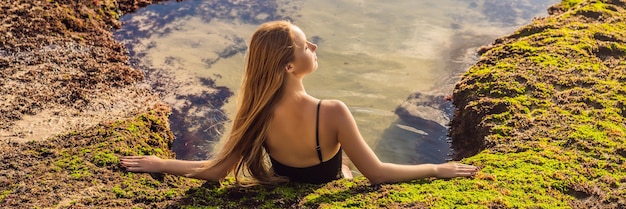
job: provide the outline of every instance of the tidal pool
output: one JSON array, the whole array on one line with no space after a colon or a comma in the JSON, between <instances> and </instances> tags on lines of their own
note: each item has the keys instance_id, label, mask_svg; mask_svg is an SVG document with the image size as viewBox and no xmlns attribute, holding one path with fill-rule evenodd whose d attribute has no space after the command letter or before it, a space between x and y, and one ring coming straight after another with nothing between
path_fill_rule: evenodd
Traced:
<instances>
[{"instance_id":1,"label":"tidal pool","mask_svg":"<svg viewBox=\"0 0 626 209\"><path fill-rule=\"evenodd\" d=\"M475 49L530 22L532 18L547 15L546 9L559 0L450 0L428 1L402 0L306 0L254 1L187 0L180 2L171 1L158 5L152 5L120 18L125 23L116 33L116 38L125 43L130 50L135 64L146 72L147 80L173 109L172 128L177 138L173 147L180 159L206 159L228 131L229 119L234 116L236 96L241 79L247 42L258 25L269 20L287 19L302 28L311 41L318 44L318 70L304 80L309 94L322 99L338 99L344 101L350 108L366 141L383 161L401 163L444 162L449 151L446 132L403 122L393 111L412 94L418 92L430 95L449 95L459 77L476 60ZM447 111L433 111L445 119L437 123L445 127L449 116Z\"/></svg>"}]
</instances>

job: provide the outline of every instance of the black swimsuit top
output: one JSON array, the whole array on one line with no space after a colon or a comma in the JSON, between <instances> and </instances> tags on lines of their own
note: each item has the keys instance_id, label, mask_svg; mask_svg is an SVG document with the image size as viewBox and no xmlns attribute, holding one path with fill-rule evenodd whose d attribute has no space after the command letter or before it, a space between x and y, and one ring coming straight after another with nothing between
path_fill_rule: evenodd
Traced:
<instances>
[{"instance_id":1,"label":"black swimsuit top","mask_svg":"<svg viewBox=\"0 0 626 209\"><path fill-rule=\"evenodd\" d=\"M320 161L320 164L303 168L291 167L283 164L277 161L270 156L270 158L274 172L278 175L288 177L291 182L297 182L317 184L325 183L342 178L343 176L341 171L342 163L342 149L340 148L333 158L325 162L322 161L322 154L319 142L319 112L321 100L317 103L316 130L316 148L318 157Z\"/></svg>"}]
</instances>

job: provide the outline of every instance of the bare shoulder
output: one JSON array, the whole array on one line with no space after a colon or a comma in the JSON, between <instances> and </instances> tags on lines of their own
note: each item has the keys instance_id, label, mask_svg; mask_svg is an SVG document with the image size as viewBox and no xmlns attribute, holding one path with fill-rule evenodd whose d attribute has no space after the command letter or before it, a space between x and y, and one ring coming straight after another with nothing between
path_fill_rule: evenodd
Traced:
<instances>
[{"instance_id":1,"label":"bare shoulder","mask_svg":"<svg viewBox=\"0 0 626 209\"><path fill-rule=\"evenodd\" d=\"M322 114L327 118L329 123L335 126L342 126L349 122L353 120L351 113L347 105L343 102L339 100L324 100L322 103L322 109L323 107Z\"/></svg>"},{"instance_id":2,"label":"bare shoulder","mask_svg":"<svg viewBox=\"0 0 626 209\"><path fill-rule=\"evenodd\" d=\"M349 115L350 115L350 113L349 109L345 103L339 100L324 100L322 103L322 108L325 109L321 111L325 112L326 116L331 118L335 120L340 118L344 118Z\"/></svg>"},{"instance_id":3,"label":"bare shoulder","mask_svg":"<svg viewBox=\"0 0 626 209\"><path fill-rule=\"evenodd\" d=\"M322 102L322 106L330 112L337 113L344 111L349 111L347 105L343 102L339 100L325 100Z\"/></svg>"}]
</instances>

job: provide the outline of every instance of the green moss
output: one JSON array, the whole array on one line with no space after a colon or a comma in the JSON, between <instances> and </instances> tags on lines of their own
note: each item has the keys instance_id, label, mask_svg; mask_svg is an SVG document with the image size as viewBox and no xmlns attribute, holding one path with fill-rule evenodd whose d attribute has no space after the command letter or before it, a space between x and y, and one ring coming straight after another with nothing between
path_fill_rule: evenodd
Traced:
<instances>
[{"instance_id":1,"label":"green moss","mask_svg":"<svg viewBox=\"0 0 626 209\"><path fill-rule=\"evenodd\" d=\"M533 22L538 26L528 26L524 31L503 39L502 44L496 46L481 58L491 60L473 67L465 74L452 97L470 101L454 102L462 105L459 110L473 112L472 117L481 116L475 127L467 127L468 132L455 131L461 135L486 129L486 135L471 135L466 138L485 138L486 150L463 161L485 166L477 178L501 183L494 185L480 184L490 190L504 191L494 199L483 200L482 204L491 207L565 207L585 205L581 200L588 198L596 198L603 201L588 204L599 204L605 207L621 207L619 202L625 199L613 194L624 194L617 185L626 179L624 145L626 132L624 124L624 92L625 83L622 75L626 73L618 67L625 59L623 44L626 35L624 4L615 5L607 1L563 1L562 6L573 11ZM502 67L502 62L518 67L512 73ZM467 204L467 200L460 200L461 203L451 203L442 207ZM539 31L534 27L544 29L539 32L531 33L527 31ZM500 83L512 83L506 87ZM476 119L464 118L459 121ZM515 198L532 201L520 201Z\"/></svg>"},{"instance_id":2,"label":"green moss","mask_svg":"<svg viewBox=\"0 0 626 209\"><path fill-rule=\"evenodd\" d=\"M92 161L95 165L100 166L104 166L118 164L120 161L118 157L115 154L111 153L103 152L99 152L95 154Z\"/></svg>"},{"instance_id":3,"label":"green moss","mask_svg":"<svg viewBox=\"0 0 626 209\"><path fill-rule=\"evenodd\" d=\"M9 175L13 176L21 182L39 182L32 187L28 185L18 184L20 188L16 194L8 196L10 202L21 202L23 207L36 207L41 206L48 207L59 204L60 200L71 198L68 202L78 206L87 207L137 207L146 208L147 206L161 208L173 201L182 197L187 189L200 185L199 181L184 178L165 175L138 174L124 172L119 165L119 158L124 155L136 155L140 152L150 151L164 158L173 158L173 153L168 149L174 137L168 128L165 109L156 109L138 117L103 125L74 134L61 135L48 141L32 142L16 148L25 150L19 154L15 154L15 159L34 158L26 163L15 164L16 169L9 171ZM38 202L30 202L36 195ZM82 197L88 191L89 196ZM0 207L6 206L0 201ZM155 134L161 137L155 138Z\"/></svg>"},{"instance_id":4,"label":"green moss","mask_svg":"<svg viewBox=\"0 0 626 209\"><path fill-rule=\"evenodd\" d=\"M565 10L568 10L584 1L585 0L563 0L561 3L561 4Z\"/></svg>"},{"instance_id":5,"label":"green moss","mask_svg":"<svg viewBox=\"0 0 626 209\"><path fill-rule=\"evenodd\" d=\"M65 171L69 172L69 175L76 179L86 178L91 176L92 174L90 170L88 165L85 164L84 159L76 155L72 155L66 151L63 151L60 156L60 158L55 163L56 166Z\"/></svg>"},{"instance_id":6,"label":"green moss","mask_svg":"<svg viewBox=\"0 0 626 209\"><path fill-rule=\"evenodd\" d=\"M2 202L4 198L13 192L13 190L6 190L1 193L0 194L0 202Z\"/></svg>"},{"instance_id":7,"label":"green moss","mask_svg":"<svg viewBox=\"0 0 626 209\"><path fill-rule=\"evenodd\" d=\"M138 127L134 124L133 125L132 123L128 125L127 130L131 132L132 133L138 133L139 131Z\"/></svg>"},{"instance_id":8,"label":"green moss","mask_svg":"<svg viewBox=\"0 0 626 209\"><path fill-rule=\"evenodd\" d=\"M115 194L116 197L125 198L129 198L129 196L127 196L127 192L124 190L123 190L118 186L114 186L111 191Z\"/></svg>"},{"instance_id":9,"label":"green moss","mask_svg":"<svg viewBox=\"0 0 626 209\"><path fill-rule=\"evenodd\" d=\"M530 53L535 53L539 50L537 47L531 46L529 42L527 41L520 41L504 46L508 49L505 49L513 52Z\"/></svg>"},{"instance_id":10,"label":"green moss","mask_svg":"<svg viewBox=\"0 0 626 209\"><path fill-rule=\"evenodd\" d=\"M539 53L541 54L528 58L530 59L534 62L539 64L541 67L550 68L560 68L565 66L569 64L565 62L569 61L560 55L558 54Z\"/></svg>"}]
</instances>

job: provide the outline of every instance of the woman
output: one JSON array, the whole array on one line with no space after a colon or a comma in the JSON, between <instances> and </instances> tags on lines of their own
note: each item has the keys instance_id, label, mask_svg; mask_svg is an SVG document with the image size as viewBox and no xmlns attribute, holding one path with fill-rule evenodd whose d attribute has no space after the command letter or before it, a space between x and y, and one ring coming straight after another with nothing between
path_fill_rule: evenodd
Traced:
<instances>
[{"instance_id":1,"label":"woman","mask_svg":"<svg viewBox=\"0 0 626 209\"><path fill-rule=\"evenodd\" d=\"M241 184L268 184L288 181L312 183L324 183L344 177L351 178L352 176L346 164L342 164L342 150L346 153L358 170L373 184L404 181L428 177L449 178L473 175L477 170L476 166L454 163L410 165L401 165L381 162L362 138L353 117L345 104L336 100L320 100L307 94L302 81L304 76L311 73L317 69L316 45L307 41L305 34L297 26L285 21L277 21L262 24L253 35L248 51L247 62L240 94L238 111L234 120L232 130L224 146L213 160L201 161L189 161L159 158L154 156L132 156L122 158L121 163L129 172L159 172L212 181L220 181L230 173L234 174L237 182ZM271 164L265 159L268 154Z\"/></svg>"}]
</instances>

